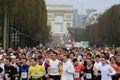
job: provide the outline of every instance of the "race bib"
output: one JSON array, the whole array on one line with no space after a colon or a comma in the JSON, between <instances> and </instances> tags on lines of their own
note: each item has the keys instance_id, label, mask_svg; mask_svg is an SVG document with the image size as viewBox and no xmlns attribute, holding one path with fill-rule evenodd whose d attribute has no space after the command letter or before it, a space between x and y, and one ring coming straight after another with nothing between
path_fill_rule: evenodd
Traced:
<instances>
[{"instance_id":1,"label":"race bib","mask_svg":"<svg viewBox=\"0 0 120 80\"><path fill-rule=\"evenodd\" d=\"M9 79L9 74L5 74L5 78L8 79Z\"/></svg>"},{"instance_id":2,"label":"race bib","mask_svg":"<svg viewBox=\"0 0 120 80\"><path fill-rule=\"evenodd\" d=\"M57 73L58 71L58 69L56 68L51 68L52 73Z\"/></svg>"},{"instance_id":3,"label":"race bib","mask_svg":"<svg viewBox=\"0 0 120 80\"><path fill-rule=\"evenodd\" d=\"M22 78L27 78L27 72L22 72L21 75Z\"/></svg>"},{"instance_id":4,"label":"race bib","mask_svg":"<svg viewBox=\"0 0 120 80\"><path fill-rule=\"evenodd\" d=\"M86 73L86 77L87 79L91 79L92 77L91 73Z\"/></svg>"},{"instance_id":5,"label":"race bib","mask_svg":"<svg viewBox=\"0 0 120 80\"><path fill-rule=\"evenodd\" d=\"M40 78L40 76L38 72L33 72L32 76L35 80L36 79Z\"/></svg>"},{"instance_id":6,"label":"race bib","mask_svg":"<svg viewBox=\"0 0 120 80\"><path fill-rule=\"evenodd\" d=\"M74 78L79 78L80 77L80 73L79 72L75 72L74 74Z\"/></svg>"}]
</instances>

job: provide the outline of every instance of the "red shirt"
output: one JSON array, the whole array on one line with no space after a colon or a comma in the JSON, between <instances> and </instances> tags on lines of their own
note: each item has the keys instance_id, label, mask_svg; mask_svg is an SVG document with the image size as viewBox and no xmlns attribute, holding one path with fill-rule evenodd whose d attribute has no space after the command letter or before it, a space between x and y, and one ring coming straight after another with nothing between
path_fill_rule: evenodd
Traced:
<instances>
[{"instance_id":1,"label":"red shirt","mask_svg":"<svg viewBox=\"0 0 120 80\"><path fill-rule=\"evenodd\" d=\"M16 50L15 54L16 52L16 55L18 55L20 54L20 50Z\"/></svg>"},{"instance_id":2,"label":"red shirt","mask_svg":"<svg viewBox=\"0 0 120 80\"><path fill-rule=\"evenodd\" d=\"M45 62L44 65L43 64L43 62L38 64L41 66L43 65L44 67L48 68L49 66L49 64Z\"/></svg>"},{"instance_id":3,"label":"red shirt","mask_svg":"<svg viewBox=\"0 0 120 80\"><path fill-rule=\"evenodd\" d=\"M74 76L74 80L80 80L80 72L82 69L82 65L80 64L76 65L78 66L74 66L75 72Z\"/></svg>"},{"instance_id":4,"label":"red shirt","mask_svg":"<svg viewBox=\"0 0 120 80\"><path fill-rule=\"evenodd\" d=\"M120 71L120 69L118 65L116 64L110 64L116 71Z\"/></svg>"},{"instance_id":5,"label":"red shirt","mask_svg":"<svg viewBox=\"0 0 120 80\"><path fill-rule=\"evenodd\" d=\"M120 72L120 67L116 64L110 64L114 70ZM117 75L117 74L116 73L116 75Z\"/></svg>"}]
</instances>

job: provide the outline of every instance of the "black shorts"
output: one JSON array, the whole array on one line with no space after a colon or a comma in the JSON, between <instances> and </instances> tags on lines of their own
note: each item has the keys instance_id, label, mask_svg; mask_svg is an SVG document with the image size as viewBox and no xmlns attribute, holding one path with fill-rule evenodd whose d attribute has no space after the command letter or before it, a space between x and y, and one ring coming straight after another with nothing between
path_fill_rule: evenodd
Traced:
<instances>
[{"instance_id":1,"label":"black shorts","mask_svg":"<svg viewBox=\"0 0 120 80\"><path fill-rule=\"evenodd\" d=\"M36 79L29 79L32 80L43 80L40 78Z\"/></svg>"},{"instance_id":2,"label":"black shorts","mask_svg":"<svg viewBox=\"0 0 120 80\"><path fill-rule=\"evenodd\" d=\"M118 80L119 78L119 76L112 76L112 80Z\"/></svg>"},{"instance_id":3,"label":"black shorts","mask_svg":"<svg viewBox=\"0 0 120 80\"><path fill-rule=\"evenodd\" d=\"M95 80L101 80L101 75L97 75L99 76L95 76Z\"/></svg>"},{"instance_id":4,"label":"black shorts","mask_svg":"<svg viewBox=\"0 0 120 80\"><path fill-rule=\"evenodd\" d=\"M58 75L49 75L49 78L53 78L55 80L60 80L60 76Z\"/></svg>"}]
</instances>

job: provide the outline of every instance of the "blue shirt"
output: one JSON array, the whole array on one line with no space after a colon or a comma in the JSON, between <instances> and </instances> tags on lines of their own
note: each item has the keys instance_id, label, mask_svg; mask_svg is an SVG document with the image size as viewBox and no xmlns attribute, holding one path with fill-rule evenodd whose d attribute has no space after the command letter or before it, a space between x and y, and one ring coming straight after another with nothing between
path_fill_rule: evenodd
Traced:
<instances>
[{"instance_id":1,"label":"blue shirt","mask_svg":"<svg viewBox=\"0 0 120 80\"><path fill-rule=\"evenodd\" d=\"M22 65L21 67L20 65L20 70L19 70L21 77L22 80L28 80L28 70L29 66L27 64L26 66Z\"/></svg>"}]
</instances>

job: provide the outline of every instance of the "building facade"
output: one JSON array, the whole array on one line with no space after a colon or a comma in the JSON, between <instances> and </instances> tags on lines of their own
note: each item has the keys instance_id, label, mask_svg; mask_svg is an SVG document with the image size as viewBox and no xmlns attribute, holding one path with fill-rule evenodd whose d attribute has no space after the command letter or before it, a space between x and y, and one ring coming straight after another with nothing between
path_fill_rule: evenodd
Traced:
<instances>
[{"instance_id":1,"label":"building facade","mask_svg":"<svg viewBox=\"0 0 120 80\"><path fill-rule=\"evenodd\" d=\"M48 27L49 25L51 29L51 33L68 33L68 32L67 28L70 27L74 26L73 25L73 6L71 5L47 5L47 9L48 23L47 21Z\"/></svg>"}]
</instances>

